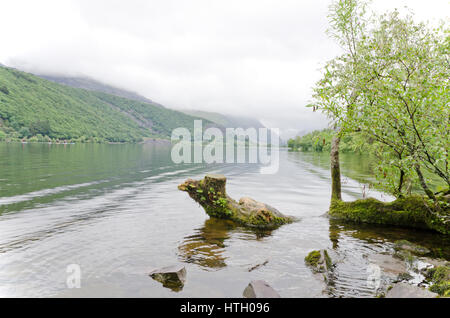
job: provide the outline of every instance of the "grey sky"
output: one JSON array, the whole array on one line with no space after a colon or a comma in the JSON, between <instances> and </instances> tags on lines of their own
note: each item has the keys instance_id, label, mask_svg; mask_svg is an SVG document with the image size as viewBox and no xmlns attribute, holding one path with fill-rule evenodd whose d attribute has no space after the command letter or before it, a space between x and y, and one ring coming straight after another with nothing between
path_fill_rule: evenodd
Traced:
<instances>
[{"instance_id":1,"label":"grey sky","mask_svg":"<svg viewBox=\"0 0 450 318\"><path fill-rule=\"evenodd\" d=\"M39 0L3 0L0 28L3 32L0 44L0 63L34 72L92 77L103 82L135 91L170 108L196 109L256 117L268 126L282 128L285 137L298 131L326 127L326 119L304 107L311 95L311 87L320 76L319 67L339 53L339 48L324 34L327 27L327 10L330 0L203 0L155 1L133 0L122 1L114 0ZM418 20L445 19L450 7L448 0L374 0L372 6L377 12L396 8L403 10L405 5L414 10Z\"/></svg>"}]
</instances>

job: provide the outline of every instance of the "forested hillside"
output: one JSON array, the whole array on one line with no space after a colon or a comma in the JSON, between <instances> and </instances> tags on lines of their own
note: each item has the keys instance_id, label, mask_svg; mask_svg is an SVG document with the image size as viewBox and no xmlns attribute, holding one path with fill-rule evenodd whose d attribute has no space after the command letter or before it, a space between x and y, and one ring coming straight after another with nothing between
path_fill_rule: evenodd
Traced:
<instances>
[{"instance_id":1,"label":"forested hillside","mask_svg":"<svg viewBox=\"0 0 450 318\"><path fill-rule=\"evenodd\" d=\"M176 111L152 104L111 95L105 93L70 87L52 82L33 75L10 68L0 67L0 140L15 140L27 138L35 141L60 140L69 140L81 142L137 142L149 137L170 138L171 131L175 128L180 127L193 128L193 121L198 118ZM207 120L205 126L213 124Z\"/></svg>"},{"instance_id":2,"label":"forested hillside","mask_svg":"<svg viewBox=\"0 0 450 318\"><path fill-rule=\"evenodd\" d=\"M304 135L289 139L288 143L288 147L295 150L322 152L322 151L329 152L331 149L331 143L334 131L330 129L326 129L322 130L317 130ZM346 135L342 138L340 146L340 151L344 153L349 152L364 153L368 154L374 152L374 148L378 146L373 139L361 135L361 134L354 133Z\"/></svg>"}]
</instances>

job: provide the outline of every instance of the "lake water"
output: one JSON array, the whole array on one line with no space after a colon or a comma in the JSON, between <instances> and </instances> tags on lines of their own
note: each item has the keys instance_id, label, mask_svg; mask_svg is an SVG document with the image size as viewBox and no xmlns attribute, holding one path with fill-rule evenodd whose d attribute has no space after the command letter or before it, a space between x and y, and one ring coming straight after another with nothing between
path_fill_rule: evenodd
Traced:
<instances>
[{"instance_id":1,"label":"lake water","mask_svg":"<svg viewBox=\"0 0 450 318\"><path fill-rule=\"evenodd\" d=\"M432 249L433 256L450 259L450 239L430 232L341 224L326 218L330 195L329 159L327 154L321 154L281 151L279 173L272 175L260 174L260 166L247 164L225 165L174 165L170 159L170 146L153 144L135 145L88 145L7 144L0 143L0 297L242 297L242 292L251 280L264 279L284 297L322 297L322 285L304 263L304 257L313 249L332 248L347 260L336 268L334 297L372 297L374 292L367 284L367 255L392 250L394 240L407 239ZM227 188L229 195L237 200L244 195L269 204L286 214L298 217L299 221L270 232L248 230L228 222L209 219L201 207L176 187L187 178L201 178L208 173L221 173L228 177ZM342 169L344 175L343 194L345 201L362 197L363 183L370 180L370 159L355 155L341 155ZM152 268L183 263L187 271L187 282L181 291L169 290L147 275ZM81 289L67 289L67 267L77 263L81 269ZM372 190L367 194L388 201L387 196ZM253 270L254 266L265 263Z\"/></svg>"}]
</instances>

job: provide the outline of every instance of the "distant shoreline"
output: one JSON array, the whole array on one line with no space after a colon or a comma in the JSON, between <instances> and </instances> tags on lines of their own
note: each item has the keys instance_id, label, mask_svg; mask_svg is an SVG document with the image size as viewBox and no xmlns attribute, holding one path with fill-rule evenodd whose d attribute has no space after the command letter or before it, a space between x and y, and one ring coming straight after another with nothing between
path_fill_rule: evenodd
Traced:
<instances>
[{"instance_id":1,"label":"distant shoreline","mask_svg":"<svg viewBox=\"0 0 450 318\"><path fill-rule=\"evenodd\" d=\"M87 144L171 144L171 141L167 139L148 139L143 141L137 142L83 142L60 142L32 141L24 141L24 142L16 140L8 141L6 140L0 141L0 143L13 144L41 144L62 145Z\"/></svg>"}]
</instances>

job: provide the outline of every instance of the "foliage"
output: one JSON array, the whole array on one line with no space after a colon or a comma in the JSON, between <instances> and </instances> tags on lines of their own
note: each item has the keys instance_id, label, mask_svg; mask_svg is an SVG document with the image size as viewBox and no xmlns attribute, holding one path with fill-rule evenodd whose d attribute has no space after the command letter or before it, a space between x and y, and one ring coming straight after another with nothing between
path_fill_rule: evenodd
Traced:
<instances>
[{"instance_id":1,"label":"foliage","mask_svg":"<svg viewBox=\"0 0 450 318\"><path fill-rule=\"evenodd\" d=\"M432 285L429 289L433 292L437 293L441 296L450 297L450 266L446 265L447 266L439 266L428 270L427 274L431 279Z\"/></svg>"},{"instance_id":2,"label":"foliage","mask_svg":"<svg viewBox=\"0 0 450 318\"><path fill-rule=\"evenodd\" d=\"M448 166L449 132L449 85L450 71L449 62L450 42L447 29L443 26L433 29L422 23L416 23L411 16L401 17L397 11L382 15L366 15L367 2L353 0L340 0L333 3L330 16L331 28L330 33L343 48L344 53L326 64L322 79L316 84L313 105L314 110L319 109L330 117L342 136L357 132L367 138L373 138L377 143L376 154L379 160L376 176L388 191L399 197L407 191L405 184L418 182L426 194L434 200L436 199L428 185L429 181L424 176L424 171L442 180L449 188L450 184Z\"/></svg>"},{"instance_id":3,"label":"foliage","mask_svg":"<svg viewBox=\"0 0 450 318\"><path fill-rule=\"evenodd\" d=\"M38 120L34 122L32 122L29 127L29 128L31 135L35 136L38 134L45 135L49 135L51 131L50 124L48 120L40 121L42 120Z\"/></svg>"},{"instance_id":4,"label":"foliage","mask_svg":"<svg viewBox=\"0 0 450 318\"><path fill-rule=\"evenodd\" d=\"M5 86L0 86L0 92L2 92L4 94L8 95L9 93L9 91L7 87Z\"/></svg>"},{"instance_id":5,"label":"foliage","mask_svg":"<svg viewBox=\"0 0 450 318\"><path fill-rule=\"evenodd\" d=\"M288 147L295 150L322 152L329 152L331 148L331 142L335 132L330 129L325 129L323 130L317 130L300 137L289 139L288 143ZM348 152L365 153L373 152L371 148L375 141L368 138L364 138L360 133L350 133L342 137L340 147L340 151L346 153Z\"/></svg>"}]
</instances>

